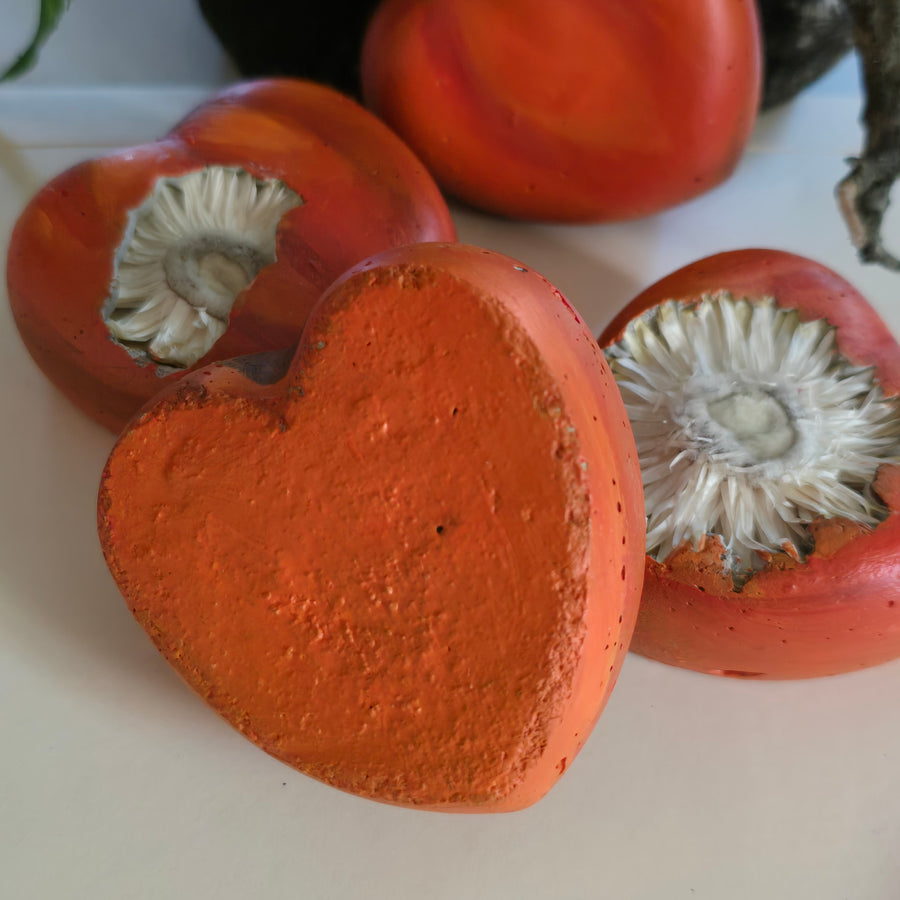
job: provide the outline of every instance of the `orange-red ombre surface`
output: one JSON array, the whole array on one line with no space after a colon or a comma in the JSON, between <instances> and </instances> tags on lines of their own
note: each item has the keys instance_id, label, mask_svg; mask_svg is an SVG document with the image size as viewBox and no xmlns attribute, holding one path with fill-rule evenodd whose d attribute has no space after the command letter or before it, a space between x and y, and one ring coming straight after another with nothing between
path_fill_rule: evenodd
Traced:
<instances>
[{"instance_id":1,"label":"orange-red ombre surface","mask_svg":"<svg viewBox=\"0 0 900 900\"><path fill-rule=\"evenodd\" d=\"M445 190L477 208L517 218L578 222L627 219L652 214L710 189L732 173L755 122L761 85L761 43L756 6L751 0L577 0L498 2L494 0L388 0L376 11L365 39L362 68L365 101L410 144Z\"/></svg>"}]
</instances>

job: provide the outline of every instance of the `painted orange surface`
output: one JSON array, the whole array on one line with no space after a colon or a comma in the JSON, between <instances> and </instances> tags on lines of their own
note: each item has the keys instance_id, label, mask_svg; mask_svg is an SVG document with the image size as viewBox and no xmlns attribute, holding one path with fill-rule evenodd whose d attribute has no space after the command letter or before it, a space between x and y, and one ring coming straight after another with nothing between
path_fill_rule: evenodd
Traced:
<instances>
[{"instance_id":1,"label":"painted orange surface","mask_svg":"<svg viewBox=\"0 0 900 900\"><path fill-rule=\"evenodd\" d=\"M891 512L874 530L840 519L823 520L812 524L814 550L803 563L780 555L736 592L721 562L722 545L710 540L702 550L684 548L662 564L648 557L640 614L631 648L638 653L674 665L722 675L752 678L800 678L830 675L870 667L900 656L900 468L883 466L874 488ZM694 303L702 294L725 290L752 300L773 296L781 308L797 309L804 320L825 318L835 327L839 351L857 365L872 366L886 396L900 394L900 346L867 300L841 276L816 262L787 252L767 249L747 249L723 253L697 261L660 280L634 299L599 336L602 347L619 339L630 320L668 299Z\"/></svg>"},{"instance_id":2,"label":"painted orange surface","mask_svg":"<svg viewBox=\"0 0 900 900\"><path fill-rule=\"evenodd\" d=\"M197 366L242 354L294 346L311 307L329 284L358 261L387 248L421 240L454 240L456 234L445 203L426 169L393 133L361 106L329 88L299 80L277 79L239 84L214 96L157 142L81 163L54 178L31 201L12 230L6 270L11 306L23 340L41 369L74 404L115 432L162 387L184 374L137 361L110 337L100 311L110 293L116 252L125 237L129 211L139 207L160 177L175 177L213 164L241 168L261 179L278 178L303 197L303 204L283 217L277 237L277 262L264 269L233 305L229 329Z\"/></svg>"},{"instance_id":3,"label":"painted orange surface","mask_svg":"<svg viewBox=\"0 0 900 900\"><path fill-rule=\"evenodd\" d=\"M564 0L552 3L541 0L390 0L379 7L367 32L361 63L365 101L413 147L445 189L475 207L514 217L562 221L618 220L651 214L710 189L732 173L756 118L761 81L761 45L756 5L750 0Z\"/></svg>"},{"instance_id":4,"label":"painted orange surface","mask_svg":"<svg viewBox=\"0 0 900 900\"><path fill-rule=\"evenodd\" d=\"M419 808L455 811L508 811L534 803L556 782L585 742L614 685L633 629L643 573L644 523L639 468L621 400L597 342L575 312L545 279L505 256L460 244L425 244L381 255L357 267L332 287L312 314L292 362L247 358L201 369L169 390L134 420L119 440L103 473L98 524L107 561L132 611L170 663L228 721L267 752L313 777L364 797Z\"/></svg>"}]
</instances>

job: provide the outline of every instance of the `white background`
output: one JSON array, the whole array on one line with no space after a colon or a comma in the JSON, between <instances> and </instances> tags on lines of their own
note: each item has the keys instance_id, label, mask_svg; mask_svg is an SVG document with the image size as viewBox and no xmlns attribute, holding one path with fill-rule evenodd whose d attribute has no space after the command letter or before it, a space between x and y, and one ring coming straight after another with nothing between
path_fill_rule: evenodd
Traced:
<instances>
[{"instance_id":1,"label":"white background","mask_svg":"<svg viewBox=\"0 0 900 900\"><path fill-rule=\"evenodd\" d=\"M608 708L584 750L552 793L530 810L501 816L452 816L395 809L341 794L292 771L261 752L218 719L170 671L131 618L106 570L95 535L95 488L113 438L68 405L30 362L3 302L0 311L0 717L0 896L23 900L162 898L609 898L621 900L892 900L900 898L900 662L852 675L802 682L750 683L697 675L629 656ZM595 227L541 227L457 211L460 238L518 256L558 284L597 332L627 299L659 276L702 255L743 246L777 246L825 261L859 286L900 334L900 277L858 264L833 204L832 189L859 145L857 81L853 59L791 106L762 117L740 168L724 186L693 202L646 221ZM50 176L85 156L156 137L233 72L190 0L76 0L33 74L0 88L0 245L30 193ZM34 6L30 0L0 0L0 59L12 57L27 35ZM892 220L888 233L900 247L900 231Z\"/></svg>"}]
</instances>

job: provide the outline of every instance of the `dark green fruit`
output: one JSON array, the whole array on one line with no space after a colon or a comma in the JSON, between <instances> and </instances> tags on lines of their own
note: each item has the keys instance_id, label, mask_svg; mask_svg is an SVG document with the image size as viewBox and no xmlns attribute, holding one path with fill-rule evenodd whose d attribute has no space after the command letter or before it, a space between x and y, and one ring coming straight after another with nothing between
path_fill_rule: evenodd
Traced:
<instances>
[{"instance_id":1,"label":"dark green fruit","mask_svg":"<svg viewBox=\"0 0 900 900\"><path fill-rule=\"evenodd\" d=\"M359 58L363 35L369 19L378 4L377 0L329 0L325 3L314 4L299 2L267 2L263 0L198 0L200 10L206 21L243 76L247 77L294 76L328 84L352 96L360 97Z\"/></svg>"},{"instance_id":2,"label":"dark green fruit","mask_svg":"<svg viewBox=\"0 0 900 900\"><path fill-rule=\"evenodd\" d=\"M765 52L765 75L762 109L774 107L789 100L824 74L853 47L852 23L844 0L757 0L762 22Z\"/></svg>"}]
</instances>

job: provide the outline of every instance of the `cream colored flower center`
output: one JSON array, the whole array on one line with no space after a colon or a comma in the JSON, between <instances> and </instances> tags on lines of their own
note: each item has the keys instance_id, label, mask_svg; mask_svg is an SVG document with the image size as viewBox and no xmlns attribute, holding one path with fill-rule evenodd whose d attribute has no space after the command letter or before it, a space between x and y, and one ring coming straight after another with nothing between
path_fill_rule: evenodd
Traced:
<instances>
[{"instance_id":1,"label":"cream colored flower center","mask_svg":"<svg viewBox=\"0 0 900 900\"><path fill-rule=\"evenodd\" d=\"M708 401L706 408L712 420L723 428L723 440L731 439L746 452L746 466L783 456L795 443L797 435L787 411L775 397L763 391L751 389Z\"/></svg>"},{"instance_id":2,"label":"cream colored flower center","mask_svg":"<svg viewBox=\"0 0 900 900\"><path fill-rule=\"evenodd\" d=\"M277 180L261 180L240 169L210 167L175 178L160 179L149 198L131 214L127 236L117 255L113 287L102 314L112 337L123 345L138 361L161 364L164 371L191 366L208 352L227 328L233 301L275 257L277 227L284 214L303 203L301 197Z\"/></svg>"},{"instance_id":3,"label":"cream colored flower center","mask_svg":"<svg viewBox=\"0 0 900 900\"><path fill-rule=\"evenodd\" d=\"M884 397L870 370L853 365L837 351L834 329L824 320L801 322L795 311L781 309L771 300L754 304L725 293L705 297L693 305L667 301L632 322L619 342L607 348L607 355L626 404L641 462L648 519L647 552L659 561L687 542L697 545L707 535L721 536L727 551L726 563L739 580L763 565L769 554L784 549L801 558L810 545L809 523L819 517L843 517L868 525L878 524L887 511L871 487L881 464L900 462L900 416L896 399Z\"/></svg>"}]
</instances>

